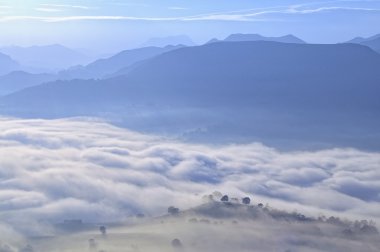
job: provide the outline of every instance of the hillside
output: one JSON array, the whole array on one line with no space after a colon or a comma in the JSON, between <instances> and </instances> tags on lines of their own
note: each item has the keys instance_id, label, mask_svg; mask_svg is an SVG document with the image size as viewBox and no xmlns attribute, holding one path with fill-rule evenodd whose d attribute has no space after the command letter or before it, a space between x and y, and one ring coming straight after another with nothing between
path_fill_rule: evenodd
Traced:
<instances>
[{"instance_id":1,"label":"hillside","mask_svg":"<svg viewBox=\"0 0 380 252\"><path fill-rule=\"evenodd\" d=\"M368 40L361 42L361 44L369 47L379 53L380 53L380 36L376 38L371 40Z\"/></svg>"},{"instance_id":2,"label":"hillside","mask_svg":"<svg viewBox=\"0 0 380 252\"><path fill-rule=\"evenodd\" d=\"M135 217L130 217L125 223L119 223L96 225L79 222L72 224L68 222L55 226L67 232L56 236L28 239L29 248L34 248L40 251L52 251L58 248L63 251L84 251L85 243L90 251L178 251L201 252L222 251L239 251L243 252L254 251L321 251L348 252L361 251L376 252L380 247L379 233L374 223L366 220L352 221L333 216L328 217L322 216L315 218L308 217L296 211L292 213L267 206L254 204L250 205L244 205L237 203L213 201L194 208L163 216L152 218L140 214ZM272 237L276 237L276 242L272 242Z\"/></svg>"},{"instance_id":3,"label":"hillside","mask_svg":"<svg viewBox=\"0 0 380 252\"><path fill-rule=\"evenodd\" d=\"M14 59L18 61L22 66L36 69L40 69L40 71L53 71L63 69L75 65L87 63L89 58L81 53L74 50L58 44L41 46L22 47L16 46L6 47L0 48L0 51L9 55Z\"/></svg>"},{"instance_id":4,"label":"hillside","mask_svg":"<svg viewBox=\"0 0 380 252\"><path fill-rule=\"evenodd\" d=\"M0 53L0 75L3 75L15 70L16 70L21 67L19 65L19 64L10 57L9 56L2 53Z\"/></svg>"},{"instance_id":5,"label":"hillside","mask_svg":"<svg viewBox=\"0 0 380 252\"><path fill-rule=\"evenodd\" d=\"M61 79L92 79L103 78L114 73L123 68L128 67L136 63L153 57L166 52L182 47L183 46L167 46L162 48L160 47L147 47L135 49L127 50L121 52L111 57L104 59L100 59L85 66L81 66L73 67L67 70L62 71L58 74Z\"/></svg>"},{"instance_id":6,"label":"hillside","mask_svg":"<svg viewBox=\"0 0 380 252\"><path fill-rule=\"evenodd\" d=\"M0 96L6 95L14 92L19 91L25 88L30 87L41 84L47 82L56 80L57 78L55 75L51 74L33 74L21 71L15 71L3 76L0 76Z\"/></svg>"},{"instance_id":7,"label":"hillside","mask_svg":"<svg viewBox=\"0 0 380 252\"><path fill-rule=\"evenodd\" d=\"M309 142L318 141L343 145L368 146L365 148L379 148L376 131L380 124L379 120L380 102L377 95L380 91L380 55L364 46L352 44L320 45L261 42L228 42L214 43L202 46L183 48L159 55L125 71L125 75L99 81L87 81L55 82L24 90L0 99L2 114L54 117L82 115L92 115L111 118L115 115L122 124L135 129L153 131L175 132L197 128L206 128L206 134L211 138L220 140L228 136L237 139L271 141L285 140L285 145L289 146L287 140ZM305 125L295 132L293 125ZM362 135L358 129L366 129L368 134ZM198 133L191 133L191 138L197 138Z\"/></svg>"},{"instance_id":8,"label":"hillside","mask_svg":"<svg viewBox=\"0 0 380 252\"><path fill-rule=\"evenodd\" d=\"M277 37L269 37L263 36L259 34L231 34L223 40L213 39L208 42L209 43L221 42L222 41L229 42L233 42L254 41L268 41L284 43L288 43L305 44L305 41L302 40L290 34L288 35Z\"/></svg>"},{"instance_id":9,"label":"hillside","mask_svg":"<svg viewBox=\"0 0 380 252\"><path fill-rule=\"evenodd\" d=\"M379 34L372 36L368 38L358 37L355 38L346 42L347 43L352 43L364 45L369 47L375 51L379 53L380 53L380 34Z\"/></svg>"}]
</instances>

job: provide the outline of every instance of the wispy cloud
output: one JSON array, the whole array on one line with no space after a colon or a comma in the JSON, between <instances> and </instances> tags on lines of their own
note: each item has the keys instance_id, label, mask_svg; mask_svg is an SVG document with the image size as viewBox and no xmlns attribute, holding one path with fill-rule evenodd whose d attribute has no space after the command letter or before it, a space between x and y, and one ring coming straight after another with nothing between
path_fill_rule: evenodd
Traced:
<instances>
[{"instance_id":1,"label":"wispy cloud","mask_svg":"<svg viewBox=\"0 0 380 252\"><path fill-rule=\"evenodd\" d=\"M84 9L82 10L90 9L90 7L89 6L79 5L75 5L59 4L41 4L41 6L52 7L68 8L77 9Z\"/></svg>"},{"instance_id":2,"label":"wispy cloud","mask_svg":"<svg viewBox=\"0 0 380 252\"><path fill-rule=\"evenodd\" d=\"M151 7L151 5L146 3L133 3L129 2L131 3L119 2L112 2L108 4L110 4L120 6L124 6L139 7Z\"/></svg>"},{"instance_id":3,"label":"wispy cloud","mask_svg":"<svg viewBox=\"0 0 380 252\"><path fill-rule=\"evenodd\" d=\"M222 20L247 21L252 21L252 17L260 17L268 15L279 14L286 14L290 15L301 14L310 14L323 12L336 11L349 11L372 12L380 12L380 9L370 8L345 7L334 6L332 7L307 8L299 8L299 6L290 6L286 8L264 10L260 11L256 11L248 10L231 13L221 13L205 15L192 17L188 17L187 20L219 20L224 21Z\"/></svg>"},{"instance_id":4,"label":"wispy cloud","mask_svg":"<svg viewBox=\"0 0 380 252\"><path fill-rule=\"evenodd\" d=\"M62 10L54 8L38 7L39 8L35 8L34 10L42 12L61 12Z\"/></svg>"},{"instance_id":5,"label":"wispy cloud","mask_svg":"<svg viewBox=\"0 0 380 252\"><path fill-rule=\"evenodd\" d=\"M171 6L169 7L168 8L168 9L173 10L187 10L188 8L176 6Z\"/></svg>"},{"instance_id":6,"label":"wispy cloud","mask_svg":"<svg viewBox=\"0 0 380 252\"><path fill-rule=\"evenodd\" d=\"M146 17L114 15L91 15L69 16L6 16L0 17L0 22L5 22L23 20L33 20L45 22L57 22L94 20L115 20L138 21L248 21L252 22L257 21L268 21L279 20L274 18L273 15L279 14L288 15L302 15L319 13L324 12L344 11L367 12L380 12L380 9L374 8L348 7L335 6L312 8L301 8L298 4L284 8L277 7L262 9L250 9L237 11L216 13L212 13L189 16L167 17ZM38 10L48 12L58 11L58 9L48 8L37 8Z\"/></svg>"}]
</instances>

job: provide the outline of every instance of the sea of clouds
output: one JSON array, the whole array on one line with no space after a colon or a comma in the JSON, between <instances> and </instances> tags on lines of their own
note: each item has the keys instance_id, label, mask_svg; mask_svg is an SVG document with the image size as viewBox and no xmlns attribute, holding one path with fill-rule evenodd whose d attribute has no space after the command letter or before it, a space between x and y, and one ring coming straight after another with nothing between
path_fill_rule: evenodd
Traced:
<instances>
[{"instance_id":1,"label":"sea of clouds","mask_svg":"<svg viewBox=\"0 0 380 252\"><path fill-rule=\"evenodd\" d=\"M81 219L86 222L110 222L121 221L140 212L151 217L165 213L168 206L173 205L183 209L198 205L201 201L203 195L217 190L232 196L248 195L253 198L253 203L268 203L278 208L290 210L296 209L304 213L316 216L333 214L341 217L380 220L380 153L363 151L352 149L333 149L314 151L281 152L275 149L256 143L241 145L229 145L217 146L188 143L162 137L143 134L116 127L98 120L81 118L54 120L28 120L0 118L0 217L1 223L0 230L7 230L7 234L13 239L17 239L16 232L30 235L42 232L39 228L43 222L61 222L66 219Z\"/></svg>"}]
</instances>

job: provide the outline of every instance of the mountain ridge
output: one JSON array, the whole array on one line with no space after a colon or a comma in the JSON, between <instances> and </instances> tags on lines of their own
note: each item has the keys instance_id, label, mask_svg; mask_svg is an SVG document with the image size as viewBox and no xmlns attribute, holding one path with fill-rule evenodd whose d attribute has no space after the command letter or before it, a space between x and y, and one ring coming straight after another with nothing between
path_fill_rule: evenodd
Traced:
<instances>
[{"instance_id":1,"label":"mountain ridge","mask_svg":"<svg viewBox=\"0 0 380 252\"><path fill-rule=\"evenodd\" d=\"M20 67L19 63L17 62L8 55L0 52L0 75L3 75L15 70L18 70Z\"/></svg>"},{"instance_id":2,"label":"mountain ridge","mask_svg":"<svg viewBox=\"0 0 380 252\"><path fill-rule=\"evenodd\" d=\"M208 43L221 42L219 41L230 42L234 42L253 41L268 41L286 43L290 43L305 44L306 42L291 34L286 35L277 37L269 37L263 36L259 34L251 34L235 33L237 34L232 34L228 36L224 39L223 40L219 40L214 38L207 42Z\"/></svg>"},{"instance_id":3,"label":"mountain ridge","mask_svg":"<svg viewBox=\"0 0 380 252\"><path fill-rule=\"evenodd\" d=\"M116 72L126 67L128 67L140 61L145 60L158 55L165 52L179 48L184 47L181 45L176 46L154 47L146 47L134 49L126 50L120 52L110 57L94 61L85 66L79 66L75 67L59 72L59 76L63 79L76 79L80 78L87 79L98 79L103 78Z\"/></svg>"},{"instance_id":4,"label":"mountain ridge","mask_svg":"<svg viewBox=\"0 0 380 252\"><path fill-rule=\"evenodd\" d=\"M0 98L0 110L3 114L15 116L54 118L77 116L96 116L111 120L116 120L117 125L148 132L180 134L191 139L203 139L203 141L259 141L281 148L288 148L294 144L312 143L325 146L346 146L379 150L380 104L378 97L380 90L380 55L366 46L354 44L337 44L327 45L297 44L261 41L254 42L222 42L193 47L186 47L164 53L140 63L128 70L126 74L102 80L80 80L52 82L31 88ZM304 125L295 128L294 125Z\"/></svg>"},{"instance_id":5,"label":"mountain ridge","mask_svg":"<svg viewBox=\"0 0 380 252\"><path fill-rule=\"evenodd\" d=\"M359 37L357 37L346 42L347 43L351 43L364 45L369 47L375 51L379 53L380 53L380 34L377 34L367 38Z\"/></svg>"},{"instance_id":6,"label":"mountain ridge","mask_svg":"<svg viewBox=\"0 0 380 252\"><path fill-rule=\"evenodd\" d=\"M80 64L85 63L89 60L89 57L81 53L69 48L59 44L52 44L50 45L38 45L26 47L16 46L12 46L4 47L0 48L0 51L9 55L23 66L36 69L40 69L39 72L50 72L66 68L71 66Z\"/></svg>"}]
</instances>

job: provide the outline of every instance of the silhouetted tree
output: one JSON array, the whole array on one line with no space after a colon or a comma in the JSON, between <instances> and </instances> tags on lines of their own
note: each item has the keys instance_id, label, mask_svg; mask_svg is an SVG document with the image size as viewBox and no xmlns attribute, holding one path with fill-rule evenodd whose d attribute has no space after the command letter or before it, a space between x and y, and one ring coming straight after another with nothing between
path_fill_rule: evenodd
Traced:
<instances>
[{"instance_id":1,"label":"silhouetted tree","mask_svg":"<svg viewBox=\"0 0 380 252\"><path fill-rule=\"evenodd\" d=\"M170 206L168 209L168 213L172 215L178 215L179 213L179 208L173 207L175 206Z\"/></svg>"},{"instance_id":2,"label":"silhouetted tree","mask_svg":"<svg viewBox=\"0 0 380 252\"><path fill-rule=\"evenodd\" d=\"M210 221L207 219L201 219L199 222L201 223L210 224Z\"/></svg>"},{"instance_id":3,"label":"silhouetted tree","mask_svg":"<svg viewBox=\"0 0 380 252\"><path fill-rule=\"evenodd\" d=\"M379 233L376 227L375 226L371 226L367 224L366 224L360 228L361 233L366 234L376 235L379 234Z\"/></svg>"},{"instance_id":4,"label":"silhouetted tree","mask_svg":"<svg viewBox=\"0 0 380 252\"><path fill-rule=\"evenodd\" d=\"M249 197L245 197L242 199L242 203L248 205L250 204L251 200Z\"/></svg>"},{"instance_id":5,"label":"silhouetted tree","mask_svg":"<svg viewBox=\"0 0 380 252\"><path fill-rule=\"evenodd\" d=\"M343 235L348 238L353 238L354 236L354 232L349 228L345 229L342 231L342 233Z\"/></svg>"},{"instance_id":6,"label":"silhouetted tree","mask_svg":"<svg viewBox=\"0 0 380 252\"><path fill-rule=\"evenodd\" d=\"M102 235L105 236L107 231L106 232L106 227L104 226L100 226L99 229Z\"/></svg>"},{"instance_id":7,"label":"silhouetted tree","mask_svg":"<svg viewBox=\"0 0 380 252\"><path fill-rule=\"evenodd\" d=\"M173 240L172 241L171 243L172 247L177 248L182 248L183 247L182 242L178 239L177 238Z\"/></svg>"},{"instance_id":8,"label":"silhouetted tree","mask_svg":"<svg viewBox=\"0 0 380 252\"><path fill-rule=\"evenodd\" d=\"M221 199L222 202L228 202L229 200L229 199L228 195L224 195Z\"/></svg>"}]
</instances>

